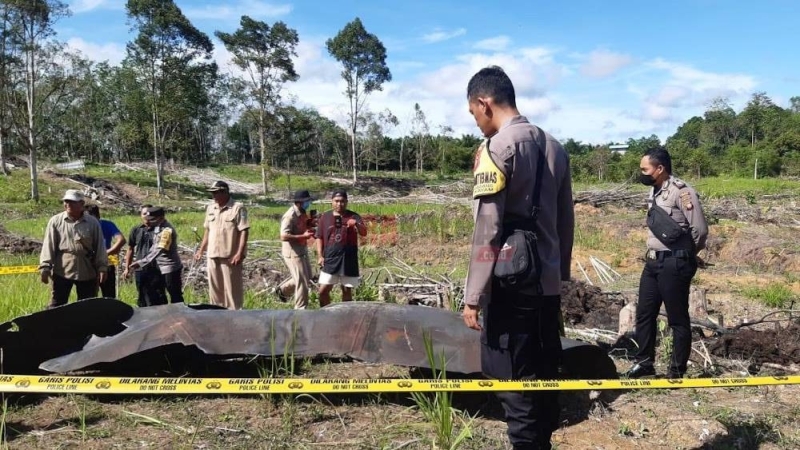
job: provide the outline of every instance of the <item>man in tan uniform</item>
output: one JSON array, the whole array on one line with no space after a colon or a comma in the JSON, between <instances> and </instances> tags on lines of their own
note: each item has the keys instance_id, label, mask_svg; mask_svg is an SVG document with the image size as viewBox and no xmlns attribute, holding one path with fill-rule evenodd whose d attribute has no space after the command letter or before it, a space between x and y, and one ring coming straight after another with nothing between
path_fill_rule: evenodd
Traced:
<instances>
[{"instance_id":1,"label":"man in tan uniform","mask_svg":"<svg viewBox=\"0 0 800 450\"><path fill-rule=\"evenodd\" d=\"M283 300L294 294L294 309L305 309L308 303L311 268L309 258L307 241L314 236L314 230L308 226L311 219L308 212L313 199L308 190L301 190L294 193L293 204L282 217L280 228L280 238L282 242L282 256L290 272L291 278L277 287L275 293Z\"/></svg>"},{"instance_id":2,"label":"man in tan uniform","mask_svg":"<svg viewBox=\"0 0 800 450\"><path fill-rule=\"evenodd\" d=\"M232 309L241 309L243 304L243 279L242 264L246 254L249 226L247 211L242 203L234 201L230 195L228 184L223 181L217 181L207 190L212 193L214 201L207 207L204 225L204 236L194 258L199 261L207 248L207 267L210 303Z\"/></svg>"},{"instance_id":3,"label":"man in tan uniform","mask_svg":"<svg viewBox=\"0 0 800 450\"><path fill-rule=\"evenodd\" d=\"M84 211L85 202L83 192L68 189L62 199L65 211L52 217L47 224L41 252L39 269L42 283L47 284L52 277L50 309L67 303L73 285L75 285L78 300L96 297L99 285L103 283L107 277L108 259L101 226L97 219Z\"/></svg>"},{"instance_id":4,"label":"man in tan uniform","mask_svg":"<svg viewBox=\"0 0 800 450\"><path fill-rule=\"evenodd\" d=\"M560 291L562 281L569 280L574 230L574 215L569 158L562 146L555 138L529 122L516 108L514 84L500 67L492 66L481 70L472 77L467 88L469 110L486 139L475 156L473 199L475 225L465 291L463 318L468 327L480 330L482 372L489 377L499 379L556 379L562 351L559 332ZM551 433L558 428L560 411L557 391L498 392L504 408L509 437L514 449L551 449ZM530 287L519 290L504 286L494 274L501 248L515 229L536 232L540 265L539 278L531 277ZM482 324L477 320L480 310L484 315Z\"/></svg>"},{"instance_id":5,"label":"man in tan uniform","mask_svg":"<svg viewBox=\"0 0 800 450\"><path fill-rule=\"evenodd\" d=\"M640 161L640 182L652 187L649 195L648 222L649 232L647 242L646 262L640 279L638 304L636 314L635 339L639 347L635 358L636 363L626 374L630 379L655 375L654 361L655 357L656 324L662 301L667 312L668 322L673 334L673 346L667 374L668 378L682 378L687 370L687 364L691 349L691 334L689 310L689 297L691 281L697 270L697 252L705 248L708 232L708 226L696 191L679 178L672 176L671 156L664 147L659 146L648 150ZM655 214L662 211L668 214Z\"/></svg>"}]
</instances>

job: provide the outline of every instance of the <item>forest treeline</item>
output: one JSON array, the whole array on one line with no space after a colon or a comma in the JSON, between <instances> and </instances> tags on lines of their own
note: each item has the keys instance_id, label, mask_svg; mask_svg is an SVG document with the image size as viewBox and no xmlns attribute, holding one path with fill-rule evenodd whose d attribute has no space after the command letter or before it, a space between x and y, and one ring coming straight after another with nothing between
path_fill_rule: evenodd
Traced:
<instances>
[{"instance_id":1,"label":"forest treeline","mask_svg":"<svg viewBox=\"0 0 800 450\"><path fill-rule=\"evenodd\" d=\"M428 120L423 106L415 103L412 116L402 121L391 111L365 109L366 98L392 79L383 43L355 17L325 43L329 55L340 63L346 88L347 122L345 127L284 95L284 86L300 79L294 65L299 33L284 22L266 23L243 15L236 30L217 30L214 34L231 55L239 70L235 76L220 70L211 57L215 46L210 36L196 28L172 0L127 0L126 11L133 33L121 65L92 61L69 49L58 37L53 26L71 12L61 0L0 0L0 169L7 174L5 160L23 154L31 164L31 197L38 200L36 159L59 161L78 159L98 163L155 161L161 190L165 160L190 165L253 163L262 165L265 190L271 169L289 168L316 171L350 171L355 180L361 170L462 173L471 169L479 138L472 135L455 136L451 127ZM776 105L765 92L756 92L738 114L725 98L714 99L702 116L690 118L664 143L673 154L676 172L696 176L724 174L750 176L800 175L800 97L793 97L786 108ZM660 143L657 136L630 138L626 154L613 153L608 144L589 145L568 138L562 141L572 157L575 180L621 181L631 177L645 148Z\"/></svg>"}]
</instances>

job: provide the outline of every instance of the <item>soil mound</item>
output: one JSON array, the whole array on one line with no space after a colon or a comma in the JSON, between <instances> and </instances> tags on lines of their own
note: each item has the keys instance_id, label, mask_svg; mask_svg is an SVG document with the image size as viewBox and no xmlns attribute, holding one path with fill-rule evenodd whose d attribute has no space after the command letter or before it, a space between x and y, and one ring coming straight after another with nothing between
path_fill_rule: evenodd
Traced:
<instances>
[{"instance_id":1,"label":"soil mound","mask_svg":"<svg viewBox=\"0 0 800 450\"><path fill-rule=\"evenodd\" d=\"M766 362L783 365L789 365L800 361L800 322L793 322L788 327L778 330L765 330L743 329L731 334L724 335L716 340L713 344L709 345L709 351L713 355L725 358L749 361L757 367Z\"/></svg>"},{"instance_id":2,"label":"soil mound","mask_svg":"<svg viewBox=\"0 0 800 450\"><path fill-rule=\"evenodd\" d=\"M568 326L580 325L580 328L596 328L608 330L617 330L619 321L619 313L626 303L624 298L603 293L600 287L587 284L581 281L572 280L562 284L562 311L565 322Z\"/></svg>"},{"instance_id":3,"label":"soil mound","mask_svg":"<svg viewBox=\"0 0 800 450\"><path fill-rule=\"evenodd\" d=\"M8 231L0 224L0 250L16 255L23 254L31 254L38 253L41 249L41 242L28 238L16 235Z\"/></svg>"}]
</instances>

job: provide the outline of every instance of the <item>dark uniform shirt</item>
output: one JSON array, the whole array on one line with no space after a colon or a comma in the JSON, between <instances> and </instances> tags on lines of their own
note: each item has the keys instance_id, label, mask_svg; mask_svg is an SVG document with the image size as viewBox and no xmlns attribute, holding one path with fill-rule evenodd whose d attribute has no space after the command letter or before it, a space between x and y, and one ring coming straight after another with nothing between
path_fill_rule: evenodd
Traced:
<instances>
[{"instance_id":1,"label":"dark uniform shirt","mask_svg":"<svg viewBox=\"0 0 800 450\"><path fill-rule=\"evenodd\" d=\"M473 202L475 226L465 292L465 303L471 305L485 305L491 297L493 271L504 228L510 222L531 216L535 176L540 148L546 153L539 201L540 209L537 222L538 246L542 263L541 287L543 296L559 295L561 280L569 280L573 242L574 214L569 159L561 144L550 135L529 123L525 116L516 116L482 144L475 156Z\"/></svg>"},{"instance_id":2,"label":"dark uniform shirt","mask_svg":"<svg viewBox=\"0 0 800 450\"><path fill-rule=\"evenodd\" d=\"M648 201L648 207L653 207L653 202L667 212L681 227L690 231L695 245L695 250L699 251L705 248L708 232L708 227L696 190L678 178L671 176L659 190L655 187L651 188ZM647 248L650 250L661 251L670 249L664 244L648 228Z\"/></svg>"},{"instance_id":3,"label":"dark uniform shirt","mask_svg":"<svg viewBox=\"0 0 800 450\"><path fill-rule=\"evenodd\" d=\"M146 225L142 224L131 229L128 240L129 247L133 248L133 260L141 260L148 254L153 244L153 232ZM144 269L137 266L136 271L140 271Z\"/></svg>"},{"instance_id":4,"label":"dark uniform shirt","mask_svg":"<svg viewBox=\"0 0 800 450\"><path fill-rule=\"evenodd\" d=\"M161 274L167 274L181 270L183 266L178 251L178 236L176 230L167 220L156 226L152 230L152 243L150 249L144 257L135 261L140 267L146 267L154 262Z\"/></svg>"},{"instance_id":5,"label":"dark uniform shirt","mask_svg":"<svg viewBox=\"0 0 800 450\"><path fill-rule=\"evenodd\" d=\"M345 210L341 216L341 222L337 224L337 218L332 211L325 212L319 219L315 238L322 239L324 263L322 270L326 273L334 275L342 274L349 277L359 277L358 252L358 233L356 227L346 227L347 220L354 219L359 223L363 223L361 217L353 211Z\"/></svg>"}]
</instances>

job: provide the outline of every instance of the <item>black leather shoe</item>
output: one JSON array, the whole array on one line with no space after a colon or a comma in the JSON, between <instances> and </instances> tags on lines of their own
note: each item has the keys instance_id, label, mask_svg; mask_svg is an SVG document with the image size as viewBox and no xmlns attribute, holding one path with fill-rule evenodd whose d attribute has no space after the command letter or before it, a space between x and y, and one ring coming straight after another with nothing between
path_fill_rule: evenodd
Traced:
<instances>
[{"instance_id":1,"label":"black leather shoe","mask_svg":"<svg viewBox=\"0 0 800 450\"><path fill-rule=\"evenodd\" d=\"M273 294L276 295L281 302L286 303L288 299L287 298L283 293L279 286L276 286L273 290Z\"/></svg>"},{"instance_id":2,"label":"black leather shoe","mask_svg":"<svg viewBox=\"0 0 800 450\"><path fill-rule=\"evenodd\" d=\"M649 365L645 365L635 364L634 366L624 373L623 372L623 377L633 379L633 378L652 377L656 374L654 367Z\"/></svg>"},{"instance_id":3,"label":"black leather shoe","mask_svg":"<svg viewBox=\"0 0 800 450\"><path fill-rule=\"evenodd\" d=\"M684 378L684 375L676 371L674 371L670 370L669 372L668 370L667 377L669 379L680 379Z\"/></svg>"}]
</instances>

